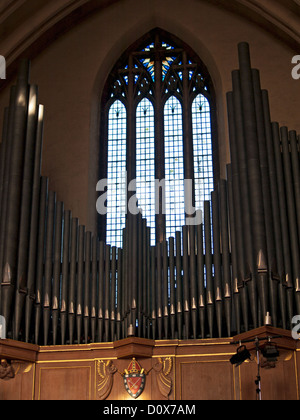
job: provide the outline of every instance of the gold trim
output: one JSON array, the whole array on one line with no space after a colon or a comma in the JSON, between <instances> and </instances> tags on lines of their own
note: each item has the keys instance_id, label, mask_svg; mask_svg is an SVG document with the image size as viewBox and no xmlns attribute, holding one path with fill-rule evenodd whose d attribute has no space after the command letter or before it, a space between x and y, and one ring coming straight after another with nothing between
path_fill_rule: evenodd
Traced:
<instances>
[{"instance_id":1,"label":"gold trim","mask_svg":"<svg viewBox=\"0 0 300 420\"><path fill-rule=\"evenodd\" d=\"M235 401L237 400L236 395L236 384L235 375L234 366L232 366L233 380L234 395L234 399Z\"/></svg>"},{"instance_id":2,"label":"gold trim","mask_svg":"<svg viewBox=\"0 0 300 420\"><path fill-rule=\"evenodd\" d=\"M202 354L187 354L183 355L173 354L152 355L152 358L163 358L172 357L176 358L195 357L205 357L224 356L231 356L235 354L236 354L236 352L233 352L229 353L212 353L206 354L208 353Z\"/></svg>"},{"instance_id":3,"label":"gold trim","mask_svg":"<svg viewBox=\"0 0 300 420\"><path fill-rule=\"evenodd\" d=\"M177 347L180 345L177 343L173 343L175 344L156 344L153 346L154 348L159 347Z\"/></svg>"},{"instance_id":4,"label":"gold trim","mask_svg":"<svg viewBox=\"0 0 300 420\"><path fill-rule=\"evenodd\" d=\"M243 401L242 394L242 385L241 370L241 366L238 367L239 371L239 386L240 396L240 400Z\"/></svg>"},{"instance_id":5,"label":"gold trim","mask_svg":"<svg viewBox=\"0 0 300 420\"><path fill-rule=\"evenodd\" d=\"M178 347L193 346L208 346L225 345L229 345L232 343L230 342L211 342L209 343L197 343L191 344L193 343L189 344L178 344Z\"/></svg>"},{"instance_id":6,"label":"gold trim","mask_svg":"<svg viewBox=\"0 0 300 420\"><path fill-rule=\"evenodd\" d=\"M62 349L41 349L37 352L40 353L45 353L50 352L48 353L55 352L62 352L81 351L90 351L99 350L103 350L110 349L108 350L114 349L114 346L108 346L106 347L95 347L77 348L71 348L69 349L66 347ZM85 346L85 344L83 345L84 344L80 345L78 346ZM54 347L56 346L52 346L50 347Z\"/></svg>"},{"instance_id":7,"label":"gold trim","mask_svg":"<svg viewBox=\"0 0 300 420\"><path fill-rule=\"evenodd\" d=\"M295 370L296 386L296 390L297 400L299 400L299 387L298 374L297 361L296 352L294 352L294 362Z\"/></svg>"},{"instance_id":8,"label":"gold trim","mask_svg":"<svg viewBox=\"0 0 300 420\"><path fill-rule=\"evenodd\" d=\"M207 357L224 356L231 356L236 353L217 353L211 354L212 353L208 354L198 354L180 355L175 355L176 358L193 357Z\"/></svg>"},{"instance_id":9,"label":"gold trim","mask_svg":"<svg viewBox=\"0 0 300 420\"><path fill-rule=\"evenodd\" d=\"M99 359L99 356L98 358L82 359L67 359L53 360L37 361L36 364L51 363L55 363L74 362L93 362ZM101 357L102 360L117 360L117 357Z\"/></svg>"},{"instance_id":10,"label":"gold trim","mask_svg":"<svg viewBox=\"0 0 300 420\"><path fill-rule=\"evenodd\" d=\"M32 399L34 402L35 398L35 392L36 376L36 363L34 363L33 370L34 368L33 373L32 388Z\"/></svg>"}]
</instances>

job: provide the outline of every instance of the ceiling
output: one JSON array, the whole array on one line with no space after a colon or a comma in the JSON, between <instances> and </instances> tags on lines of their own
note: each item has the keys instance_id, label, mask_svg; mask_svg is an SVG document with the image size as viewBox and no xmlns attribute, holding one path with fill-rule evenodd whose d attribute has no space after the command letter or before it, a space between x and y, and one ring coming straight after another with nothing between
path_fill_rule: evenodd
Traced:
<instances>
[{"instance_id":1,"label":"ceiling","mask_svg":"<svg viewBox=\"0 0 300 420\"><path fill-rule=\"evenodd\" d=\"M43 48L51 43L63 33L86 18L92 13L100 10L122 0L2 0L0 7L0 54L6 58L7 68L10 74L14 73L20 59L26 55L32 58ZM300 53L300 0L196 0L207 2L231 11L254 22L268 31Z\"/></svg>"}]
</instances>

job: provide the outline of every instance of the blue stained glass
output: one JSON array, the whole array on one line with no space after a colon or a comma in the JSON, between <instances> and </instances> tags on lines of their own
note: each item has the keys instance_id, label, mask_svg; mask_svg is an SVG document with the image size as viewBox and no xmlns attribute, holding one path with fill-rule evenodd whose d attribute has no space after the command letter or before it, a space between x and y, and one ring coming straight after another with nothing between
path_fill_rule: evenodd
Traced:
<instances>
[{"instance_id":1,"label":"blue stained glass","mask_svg":"<svg viewBox=\"0 0 300 420\"><path fill-rule=\"evenodd\" d=\"M154 49L154 42L148 45L148 46L141 50L143 51L147 51L148 52L152 49Z\"/></svg>"},{"instance_id":2,"label":"blue stained glass","mask_svg":"<svg viewBox=\"0 0 300 420\"><path fill-rule=\"evenodd\" d=\"M144 59L140 59L140 60L143 65L147 70L150 74L152 78L153 82L155 78L155 71L154 60L153 62L150 58L146 58Z\"/></svg>"}]
</instances>

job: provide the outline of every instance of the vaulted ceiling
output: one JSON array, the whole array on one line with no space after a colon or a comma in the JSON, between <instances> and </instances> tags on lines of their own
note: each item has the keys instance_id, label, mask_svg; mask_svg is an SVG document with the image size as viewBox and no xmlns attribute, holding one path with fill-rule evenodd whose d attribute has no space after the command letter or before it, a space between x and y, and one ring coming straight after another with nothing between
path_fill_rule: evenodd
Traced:
<instances>
[{"instance_id":1,"label":"vaulted ceiling","mask_svg":"<svg viewBox=\"0 0 300 420\"><path fill-rule=\"evenodd\" d=\"M26 55L32 58L36 54L55 39L94 12L124 0L53 0L49 1L41 0L2 0L0 7L0 52L6 59L8 69L13 72L22 56ZM296 51L300 51L300 0L196 0L207 2L228 10L252 21L286 43Z\"/></svg>"}]
</instances>

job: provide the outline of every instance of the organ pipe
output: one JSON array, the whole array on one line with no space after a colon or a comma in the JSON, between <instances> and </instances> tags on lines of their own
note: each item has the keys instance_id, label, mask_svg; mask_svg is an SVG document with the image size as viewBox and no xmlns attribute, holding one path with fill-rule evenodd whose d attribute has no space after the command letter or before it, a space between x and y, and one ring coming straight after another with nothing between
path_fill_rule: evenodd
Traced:
<instances>
[{"instance_id":1,"label":"organ pipe","mask_svg":"<svg viewBox=\"0 0 300 420\"><path fill-rule=\"evenodd\" d=\"M150 241L150 228L142 213L127 215L120 248L100 240L65 209L63 201L56 201L56 193L48 190L49 179L41 175L41 164L44 116L44 107L38 104L38 88L29 84L29 62L23 61L16 85L11 88L9 107L5 108L0 151L0 312L7 319L8 337L44 345L71 344L120 340L132 335L152 339L195 339L228 336L262 325L267 311L271 313L274 327L290 328L293 315L300 311L300 199L299 134L271 120L268 92L261 88L259 71L251 68L249 45L241 42L238 47L239 69L232 72L232 91L226 93L231 161L226 168L227 179L220 179L211 195L211 200L203 201L204 217L199 225L185 225L169 238L159 238L154 246Z\"/></svg>"}]
</instances>

